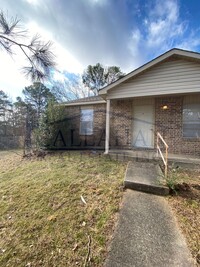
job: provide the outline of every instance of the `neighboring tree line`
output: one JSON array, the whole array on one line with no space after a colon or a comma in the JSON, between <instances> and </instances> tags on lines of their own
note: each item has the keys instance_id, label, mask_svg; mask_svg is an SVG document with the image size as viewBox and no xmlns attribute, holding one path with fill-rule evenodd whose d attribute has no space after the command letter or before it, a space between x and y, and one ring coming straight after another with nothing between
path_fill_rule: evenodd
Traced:
<instances>
[{"instance_id":1,"label":"neighboring tree line","mask_svg":"<svg viewBox=\"0 0 200 267\"><path fill-rule=\"evenodd\" d=\"M35 83L31 86L27 87L23 90L23 99L19 96L14 104L5 93L0 89L0 147L4 147L7 148L10 144L5 141L7 136L24 136L24 146L31 146L31 139L33 130L39 127L41 118L43 115L49 99L55 99L54 95L41 83L48 79L49 79L51 71L55 68L55 56L51 50L52 46L51 41L43 42L38 34L37 34L30 39L28 32L20 22L21 21L17 17L9 17L8 14L0 10L0 49L7 52L9 55L14 56L16 52L26 59L27 63L22 69L23 73Z\"/></svg>"},{"instance_id":2,"label":"neighboring tree line","mask_svg":"<svg viewBox=\"0 0 200 267\"><path fill-rule=\"evenodd\" d=\"M75 79L68 80L68 84L62 83L51 83L51 89L48 88L40 82L35 82L31 85L23 89L22 93L22 97L17 97L16 101L12 102L4 91L0 90L0 136L19 136L23 137L23 143L24 151L32 147L32 141L36 147L48 146L50 141L56 133L58 127L57 123L59 120L62 125L66 115L63 106L58 104L64 101L84 97L91 95L97 95L100 89L119 78L121 78L123 75L119 68L114 66L106 68L99 63L94 66L89 65L82 75L82 81L76 79L77 76L72 77ZM9 147L9 144L2 144L0 139L0 147Z\"/></svg>"},{"instance_id":3,"label":"neighboring tree line","mask_svg":"<svg viewBox=\"0 0 200 267\"><path fill-rule=\"evenodd\" d=\"M24 88L23 92L22 90L23 97L17 97L16 101L14 102L11 101L6 93L0 90L0 136L9 137L14 136L18 136L23 137L23 147L31 147L32 135L36 129L40 128L41 121L50 103L56 103L56 98L46 86L39 82L36 82L32 85ZM0 143L0 147L8 148L6 147L10 145L5 143L3 144Z\"/></svg>"},{"instance_id":4,"label":"neighboring tree line","mask_svg":"<svg viewBox=\"0 0 200 267\"><path fill-rule=\"evenodd\" d=\"M51 76L49 83L52 89L51 90L56 96L59 102L73 100L79 98L86 97L94 95L98 95L99 91L104 87L112 83L121 78L125 75L120 69L119 67L115 66L110 66L106 67L99 63L95 65L90 65L84 70L82 75L78 75L70 73L61 73L64 78L63 82L55 80L53 76Z\"/></svg>"}]
</instances>

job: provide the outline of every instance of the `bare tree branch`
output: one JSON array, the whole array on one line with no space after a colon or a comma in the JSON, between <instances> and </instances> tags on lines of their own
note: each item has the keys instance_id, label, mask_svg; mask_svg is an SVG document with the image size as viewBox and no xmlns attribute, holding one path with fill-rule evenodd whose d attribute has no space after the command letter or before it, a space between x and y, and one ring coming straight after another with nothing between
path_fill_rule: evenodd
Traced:
<instances>
[{"instance_id":1,"label":"bare tree branch","mask_svg":"<svg viewBox=\"0 0 200 267\"><path fill-rule=\"evenodd\" d=\"M53 76L51 80L50 78L50 85L52 89L51 90L56 96L58 100L58 101L62 102L63 101L69 101L81 98L87 97L89 96L89 92L87 88L83 86L81 78L81 76L77 75L72 75L74 76L69 79L66 76L63 81L54 80L54 78Z\"/></svg>"}]
</instances>

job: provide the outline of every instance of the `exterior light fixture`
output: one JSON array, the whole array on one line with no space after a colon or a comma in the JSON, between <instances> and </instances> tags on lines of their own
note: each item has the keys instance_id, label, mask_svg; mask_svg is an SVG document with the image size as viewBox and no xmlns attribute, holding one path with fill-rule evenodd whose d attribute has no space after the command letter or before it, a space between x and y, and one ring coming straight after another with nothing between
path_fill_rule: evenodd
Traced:
<instances>
[{"instance_id":1,"label":"exterior light fixture","mask_svg":"<svg viewBox=\"0 0 200 267\"><path fill-rule=\"evenodd\" d=\"M163 110L167 110L168 108L168 106L167 105L163 105L162 108Z\"/></svg>"}]
</instances>

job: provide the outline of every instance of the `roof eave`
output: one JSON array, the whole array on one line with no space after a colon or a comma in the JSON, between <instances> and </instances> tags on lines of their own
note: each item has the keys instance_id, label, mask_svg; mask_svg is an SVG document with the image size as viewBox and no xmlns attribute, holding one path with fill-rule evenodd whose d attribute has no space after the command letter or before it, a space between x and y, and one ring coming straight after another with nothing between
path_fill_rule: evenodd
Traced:
<instances>
[{"instance_id":1,"label":"roof eave","mask_svg":"<svg viewBox=\"0 0 200 267\"><path fill-rule=\"evenodd\" d=\"M75 106L90 105L100 104L104 104L107 102L105 100L101 100L99 101L87 101L83 102L71 103L62 103L59 105L66 106Z\"/></svg>"},{"instance_id":2,"label":"roof eave","mask_svg":"<svg viewBox=\"0 0 200 267\"><path fill-rule=\"evenodd\" d=\"M99 95L101 95L102 96L107 94L108 90L109 90L115 87L129 79L141 73L151 67L155 65L172 56L177 55L191 58L200 60L200 54L195 52L188 51L175 48L174 48L150 61L138 68L128 74L124 77L111 84L99 91Z\"/></svg>"}]
</instances>

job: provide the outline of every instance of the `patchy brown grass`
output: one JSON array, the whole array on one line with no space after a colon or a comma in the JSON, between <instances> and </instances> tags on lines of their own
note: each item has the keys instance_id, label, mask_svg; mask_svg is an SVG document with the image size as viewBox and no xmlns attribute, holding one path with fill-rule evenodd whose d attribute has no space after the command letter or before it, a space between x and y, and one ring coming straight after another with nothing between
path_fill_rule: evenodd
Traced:
<instances>
[{"instance_id":1,"label":"patchy brown grass","mask_svg":"<svg viewBox=\"0 0 200 267\"><path fill-rule=\"evenodd\" d=\"M200 171L186 171L180 170L176 172L176 183L175 187L176 193L172 196L169 197L169 203L172 207L177 217L182 230L186 238L187 242L192 254L198 265L200 265Z\"/></svg>"},{"instance_id":2,"label":"patchy brown grass","mask_svg":"<svg viewBox=\"0 0 200 267\"><path fill-rule=\"evenodd\" d=\"M55 266L102 266L106 256L108 242L112 234L116 215L122 195L122 182L126 165L122 163L117 162L98 156L81 155L80 153L63 153L51 155L47 155L44 159L40 160L35 158L28 159L24 159L18 154L11 152L2 152L0 158L0 266L25 266L29 267L38 266L48 267ZM87 204L82 203L81 196L83 197Z\"/></svg>"}]
</instances>

